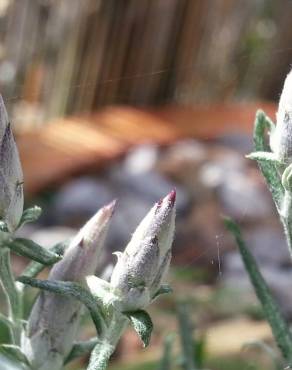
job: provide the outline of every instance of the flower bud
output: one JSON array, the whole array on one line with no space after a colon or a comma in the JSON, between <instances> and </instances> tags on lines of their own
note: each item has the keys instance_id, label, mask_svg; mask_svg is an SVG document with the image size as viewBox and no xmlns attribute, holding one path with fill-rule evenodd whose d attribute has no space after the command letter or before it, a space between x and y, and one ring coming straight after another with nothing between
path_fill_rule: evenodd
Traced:
<instances>
[{"instance_id":1,"label":"flower bud","mask_svg":"<svg viewBox=\"0 0 292 370\"><path fill-rule=\"evenodd\" d=\"M164 278L167 272L171 257L171 248L174 234L175 222L175 199L176 193L173 191L154 206L142 221L134 233L131 240L123 253L117 252L118 261L113 271L110 284L114 294L113 304L121 311L132 311L144 308L149 304L159 289Z\"/></svg>"},{"instance_id":2,"label":"flower bud","mask_svg":"<svg viewBox=\"0 0 292 370\"><path fill-rule=\"evenodd\" d=\"M33 307L28 324L28 336L23 341L23 347L24 351L31 362L33 369L44 370L60 370L63 366L64 358L69 354L79 326L79 317L81 312L82 304L73 298L70 298L42 291ZM99 210L85 225L74 238L65 252L63 259L54 265L49 275L49 280L53 280L70 281L83 283L87 275L91 275L95 272L107 232L110 219L113 213L115 201Z\"/></svg>"},{"instance_id":3,"label":"flower bud","mask_svg":"<svg viewBox=\"0 0 292 370\"><path fill-rule=\"evenodd\" d=\"M286 78L280 99L278 108L277 117L277 124L275 130L271 132L270 142L270 146L277 159L287 164L292 162L292 157L292 71L290 71Z\"/></svg>"},{"instance_id":4,"label":"flower bud","mask_svg":"<svg viewBox=\"0 0 292 370\"><path fill-rule=\"evenodd\" d=\"M21 165L17 148L9 121L8 115L2 98L0 94L0 217L6 224L10 231L14 231L18 226L23 210L23 175Z\"/></svg>"}]
</instances>

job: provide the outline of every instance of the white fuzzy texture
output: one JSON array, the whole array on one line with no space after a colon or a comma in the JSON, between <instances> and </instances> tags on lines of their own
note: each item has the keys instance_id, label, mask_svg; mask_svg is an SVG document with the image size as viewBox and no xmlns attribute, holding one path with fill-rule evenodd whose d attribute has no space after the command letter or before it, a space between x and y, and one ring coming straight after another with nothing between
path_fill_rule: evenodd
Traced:
<instances>
[{"instance_id":1,"label":"white fuzzy texture","mask_svg":"<svg viewBox=\"0 0 292 370\"><path fill-rule=\"evenodd\" d=\"M22 216L24 199L23 194L23 175L21 165L17 148L9 122L7 112L2 98L0 94L0 219L3 219L6 223L10 231L14 231L17 227Z\"/></svg>"},{"instance_id":2,"label":"white fuzzy texture","mask_svg":"<svg viewBox=\"0 0 292 370\"><path fill-rule=\"evenodd\" d=\"M278 108L277 117L277 123L276 128L271 134L270 141L270 145L272 150L276 155L277 159L283 162L287 163L291 163L292 157L292 71L290 71L286 78L280 99Z\"/></svg>"},{"instance_id":3,"label":"white fuzzy texture","mask_svg":"<svg viewBox=\"0 0 292 370\"><path fill-rule=\"evenodd\" d=\"M116 304L118 309L122 311L131 311L144 308L150 303L152 298L159 288L167 272L171 256L171 248L174 234L175 224L175 205L172 200L172 196L168 195L159 203L154 206L139 225L133 235L131 240L123 253L117 253L118 261L113 271L110 283L118 298Z\"/></svg>"},{"instance_id":4,"label":"white fuzzy texture","mask_svg":"<svg viewBox=\"0 0 292 370\"><path fill-rule=\"evenodd\" d=\"M64 359L71 350L73 341L76 337L82 305L75 299L54 294L42 291L33 307L28 324L28 336L24 338L22 347L25 353L31 362L33 369L51 370L50 369L58 370L62 367ZM102 250L114 207L114 202L98 211L84 226L72 241L66 251L62 260L54 265L49 275L49 280L55 280L81 282L85 282L86 276L94 273L99 262L99 257Z\"/></svg>"}]
</instances>

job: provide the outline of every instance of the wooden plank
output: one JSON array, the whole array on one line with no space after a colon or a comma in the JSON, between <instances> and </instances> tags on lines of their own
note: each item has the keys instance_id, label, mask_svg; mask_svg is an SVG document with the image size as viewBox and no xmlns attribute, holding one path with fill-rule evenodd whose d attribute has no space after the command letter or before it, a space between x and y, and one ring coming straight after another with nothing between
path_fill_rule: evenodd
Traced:
<instances>
[{"instance_id":1,"label":"wooden plank","mask_svg":"<svg viewBox=\"0 0 292 370\"><path fill-rule=\"evenodd\" d=\"M129 107L110 107L90 115L57 120L31 132L19 135L17 141L24 170L25 180L25 189L28 194L34 194L49 186L59 184L70 176L92 169L96 170L106 166L109 162L122 156L133 146L145 143L155 143L159 145L169 144L179 139L189 137L206 140L212 139L227 132L243 132L251 134L256 110L260 105L273 119L275 114L275 105L266 103L256 103L252 104L224 105L216 105L205 107L183 107L171 106L155 110L140 109Z\"/></svg>"}]
</instances>

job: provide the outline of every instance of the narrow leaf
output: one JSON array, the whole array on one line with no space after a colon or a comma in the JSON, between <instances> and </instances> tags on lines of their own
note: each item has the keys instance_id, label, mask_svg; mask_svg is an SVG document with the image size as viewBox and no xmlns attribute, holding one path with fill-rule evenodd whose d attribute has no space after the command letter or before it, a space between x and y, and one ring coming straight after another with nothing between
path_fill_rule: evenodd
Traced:
<instances>
[{"instance_id":1,"label":"narrow leaf","mask_svg":"<svg viewBox=\"0 0 292 370\"><path fill-rule=\"evenodd\" d=\"M185 370L195 370L196 366L195 367L194 354L194 343L192 334L193 332L193 327L189 315L186 304L180 303L177 308L178 317L181 340L181 343L184 361L183 362L183 366Z\"/></svg>"},{"instance_id":2,"label":"narrow leaf","mask_svg":"<svg viewBox=\"0 0 292 370\"><path fill-rule=\"evenodd\" d=\"M18 346L10 344L1 344L0 347L0 352L5 356L11 359L12 360L16 360L27 365L29 365L29 362L25 355Z\"/></svg>"},{"instance_id":3,"label":"narrow leaf","mask_svg":"<svg viewBox=\"0 0 292 370\"><path fill-rule=\"evenodd\" d=\"M276 205L278 210L280 209L282 200L284 195L284 191L278 171L277 166L273 163L269 161L263 160L258 159L259 167L265 179ZM254 146L256 152L270 152L270 149L265 140L265 135L267 130L272 131L275 127L271 120L266 116L264 112L259 110L256 115L254 131Z\"/></svg>"},{"instance_id":4,"label":"narrow leaf","mask_svg":"<svg viewBox=\"0 0 292 370\"><path fill-rule=\"evenodd\" d=\"M18 228L23 225L27 223L32 223L38 220L42 212L42 210L40 207L36 206L24 210Z\"/></svg>"},{"instance_id":5,"label":"narrow leaf","mask_svg":"<svg viewBox=\"0 0 292 370\"><path fill-rule=\"evenodd\" d=\"M43 280L36 279L25 276L20 276L17 280L23 284L27 284L33 287L37 288L65 296L73 297L78 300L82 302L89 310L97 331L97 334L100 334L103 326L103 318L96 301L89 291L80 285L72 282Z\"/></svg>"},{"instance_id":6,"label":"narrow leaf","mask_svg":"<svg viewBox=\"0 0 292 370\"><path fill-rule=\"evenodd\" d=\"M66 365L68 363L78 357L84 356L86 354L90 353L94 348L98 342L98 339L95 337L86 341L78 342L76 342L74 343L71 351L65 360L64 364Z\"/></svg>"},{"instance_id":7,"label":"narrow leaf","mask_svg":"<svg viewBox=\"0 0 292 370\"><path fill-rule=\"evenodd\" d=\"M39 262L33 261L28 264L28 265L25 269L22 274L22 276L35 277L47 266ZM57 244L48 250L51 252L60 256L63 256L65 250L68 245L69 241L65 241Z\"/></svg>"},{"instance_id":8,"label":"narrow leaf","mask_svg":"<svg viewBox=\"0 0 292 370\"><path fill-rule=\"evenodd\" d=\"M258 268L256 261L246 246L241 234L241 232L237 224L227 217L224 221L227 228L233 235L237 243L243 261L256 294L261 303L266 317L271 327L275 339L278 346L281 351L284 358L289 361L289 365L292 366L292 336L287 323L283 317L276 302L275 301L264 279Z\"/></svg>"},{"instance_id":9,"label":"narrow leaf","mask_svg":"<svg viewBox=\"0 0 292 370\"><path fill-rule=\"evenodd\" d=\"M47 265L51 265L55 263L61 259L61 256L46 249L37 244L31 240L26 239L22 238L18 238L14 239L11 239L4 245L14 251L17 254L21 256L27 257L42 264Z\"/></svg>"},{"instance_id":10,"label":"narrow leaf","mask_svg":"<svg viewBox=\"0 0 292 370\"><path fill-rule=\"evenodd\" d=\"M269 163L278 165L282 165L282 164L276 157L274 153L270 152L253 152L247 155L246 154L246 158L254 160L269 162Z\"/></svg>"},{"instance_id":11,"label":"narrow leaf","mask_svg":"<svg viewBox=\"0 0 292 370\"><path fill-rule=\"evenodd\" d=\"M172 367L172 356L171 356L174 337L174 336L170 334L168 335L167 335L164 341L164 345L163 354L158 367L158 370L170 370Z\"/></svg>"},{"instance_id":12,"label":"narrow leaf","mask_svg":"<svg viewBox=\"0 0 292 370\"><path fill-rule=\"evenodd\" d=\"M98 342L95 346L91 354L89 365L86 370L104 370L107 368L110 357L114 350L114 347L109 344L105 342Z\"/></svg>"},{"instance_id":13,"label":"narrow leaf","mask_svg":"<svg viewBox=\"0 0 292 370\"><path fill-rule=\"evenodd\" d=\"M130 320L133 327L143 343L143 347L147 347L149 344L153 328L153 324L151 318L147 312L143 310L137 310L139 311L131 312L127 312L126 314Z\"/></svg>"}]
</instances>

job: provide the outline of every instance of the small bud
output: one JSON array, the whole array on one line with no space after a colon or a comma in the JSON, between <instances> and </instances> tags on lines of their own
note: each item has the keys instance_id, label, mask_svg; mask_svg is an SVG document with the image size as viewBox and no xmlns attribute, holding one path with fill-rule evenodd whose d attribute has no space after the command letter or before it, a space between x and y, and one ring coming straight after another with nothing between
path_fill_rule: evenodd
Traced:
<instances>
[{"instance_id":1,"label":"small bud","mask_svg":"<svg viewBox=\"0 0 292 370\"><path fill-rule=\"evenodd\" d=\"M142 221L134 233L131 240L123 253L117 252L118 261L113 271L110 284L114 293L113 303L120 311L132 311L144 308L149 304L159 289L164 278L167 272L171 257L171 248L174 234L175 222L175 199L176 194L174 190L154 206Z\"/></svg>"},{"instance_id":2,"label":"small bud","mask_svg":"<svg viewBox=\"0 0 292 370\"><path fill-rule=\"evenodd\" d=\"M275 129L271 132L270 141L270 146L277 159L287 164L292 162L292 71L290 71L286 78L280 99L278 108L277 117L277 124Z\"/></svg>"},{"instance_id":3,"label":"small bud","mask_svg":"<svg viewBox=\"0 0 292 370\"><path fill-rule=\"evenodd\" d=\"M31 362L33 369L49 370L50 369L58 370L62 368L64 359L70 351L79 326L79 319L82 306L80 302L75 299L62 296L42 291L33 307L28 324L28 337L23 340L23 350ZM95 272L109 226L109 222L113 213L115 201L100 210L89 220L72 241L66 251L62 260L54 265L49 275L49 280L53 280L70 281L83 283L87 275L91 275Z\"/></svg>"},{"instance_id":4,"label":"small bud","mask_svg":"<svg viewBox=\"0 0 292 370\"><path fill-rule=\"evenodd\" d=\"M21 165L17 148L9 121L8 115L2 98L0 94L0 217L6 224L9 230L10 231L14 231L18 226L23 210L23 175Z\"/></svg>"}]
</instances>

